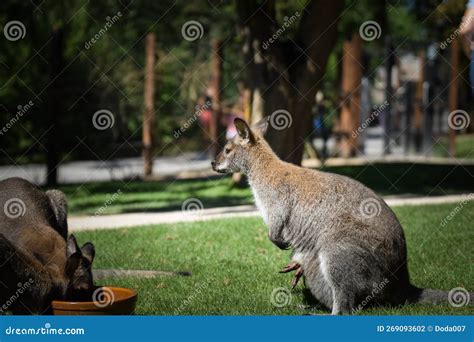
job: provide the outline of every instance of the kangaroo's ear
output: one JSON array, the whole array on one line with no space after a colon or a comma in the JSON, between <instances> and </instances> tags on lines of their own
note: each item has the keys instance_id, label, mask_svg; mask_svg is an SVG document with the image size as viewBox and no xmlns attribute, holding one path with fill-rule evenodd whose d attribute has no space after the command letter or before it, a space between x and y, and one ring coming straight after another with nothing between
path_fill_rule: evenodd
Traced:
<instances>
[{"instance_id":1,"label":"kangaroo's ear","mask_svg":"<svg viewBox=\"0 0 474 342\"><path fill-rule=\"evenodd\" d=\"M65 271L66 276L70 277L71 278L72 277L79 266L80 265L80 261L82 257L80 253L76 252L69 256L68 256L66 264Z\"/></svg>"},{"instance_id":2,"label":"kangaroo's ear","mask_svg":"<svg viewBox=\"0 0 474 342\"><path fill-rule=\"evenodd\" d=\"M69 257L75 253L79 253L80 254L79 246L78 245L75 236L71 234L68 238L67 243L67 247L66 256Z\"/></svg>"},{"instance_id":3,"label":"kangaroo's ear","mask_svg":"<svg viewBox=\"0 0 474 342\"><path fill-rule=\"evenodd\" d=\"M89 260L90 263L92 264L93 261L95 256L95 248L93 244L89 242L86 242L81 248L82 256Z\"/></svg>"},{"instance_id":4,"label":"kangaroo's ear","mask_svg":"<svg viewBox=\"0 0 474 342\"><path fill-rule=\"evenodd\" d=\"M255 143L255 138L250 128L247 123L243 120L239 118L235 118L234 120L234 124L237 130L238 135L245 141L253 143L254 141Z\"/></svg>"},{"instance_id":5,"label":"kangaroo's ear","mask_svg":"<svg viewBox=\"0 0 474 342\"><path fill-rule=\"evenodd\" d=\"M252 130L255 132L259 133L262 136L264 136L268 128L269 124L270 117L268 116L267 116L263 118L258 122L252 126Z\"/></svg>"}]
</instances>

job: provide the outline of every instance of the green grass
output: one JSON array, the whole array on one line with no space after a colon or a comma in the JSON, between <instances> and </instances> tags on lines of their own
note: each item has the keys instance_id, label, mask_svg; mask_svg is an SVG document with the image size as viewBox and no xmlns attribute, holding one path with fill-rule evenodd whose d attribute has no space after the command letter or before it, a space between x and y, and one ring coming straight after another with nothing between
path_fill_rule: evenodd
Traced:
<instances>
[{"instance_id":1,"label":"green grass","mask_svg":"<svg viewBox=\"0 0 474 342\"><path fill-rule=\"evenodd\" d=\"M289 252L279 250L268 241L266 229L260 218L241 218L202 222L161 225L138 228L81 232L77 234L80 242L91 241L96 245L97 255L94 264L95 268L115 268L178 271L192 271L191 277L158 277L151 279L130 278L106 280L104 284L132 287L140 293L136 314L181 315L271 315L304 314L309 312L298 307L307 304L306 291L301 283L292 291L290 304L282 308L275 308L270 301L272 291L278 287L289 288L292 274L278 274L279 269L288 263ZM413 283L418 286L448 290L460 286L474 291L474 252L472 246L474 235L472 223L474 219L474 202L466 203L451 221L442 228L441 221L457 206L453 204L430 206L399 207L395 210L404 227L408 244L409 266ZM433 314L473 314L472 308L454 308L447 305L439 306L410 305L399 308L382 307L365 310L359 314L405 314L410 315Z\"/></svg>"},{"instance_id":2,"label":"green grass","mask_svg":"<svg viewBox=\"0 0 474 342\"><path fill-rule=\"evenodd\" d=\"M456 158L461 159L465 158L466 159L474 159L474 134L466 134L464 135L458 135L456 138ZM449 146L448 137L443 138L435 145L434 150L435 155L443 157L449 157Z\"/></svg>"},{"instance_id":3,"label":"green grass","mask_svg":"<svg viewBox=\"0 0 474 342\"><path fill-rule=\"evenodd\" d=\"M206 179L167 181L121 181L62 186L61 189L68 195L69 211L72 215L85 214L93 215L100 208L104 208L102 214L125 213L129 212L179 210L184 200L191 197L198 198L203 204L205 208L253 203L250 188L240 188L233 186L230 177L215 177L210 180ZM375 165L328 167L323 170L349 176L360 181L380 194L385 195L405 194L407 193L425 195L443 195L447 193L474 191L474 183L471 178L474 173L474 166L413 164L405 163L380 163ZM120 189L120 195L115 195Z\"/></svg>"}]
</instances>

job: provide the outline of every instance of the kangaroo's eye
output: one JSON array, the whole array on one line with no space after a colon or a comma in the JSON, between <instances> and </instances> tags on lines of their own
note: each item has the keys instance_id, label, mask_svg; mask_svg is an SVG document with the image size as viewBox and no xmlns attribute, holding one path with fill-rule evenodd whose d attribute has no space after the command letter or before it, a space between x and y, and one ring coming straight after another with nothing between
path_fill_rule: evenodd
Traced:
<instances>
[{"instance_id":1,"label":"kangaroo's eye","mask_svg":"<svg viewBox=\"0 0 474 342\"><path fill-rule=\"evenodd\" d=\"M224 152L226 153L224 154L228 154L233 150L231 148L225 148Z\"/></svg>"}]
</instances>

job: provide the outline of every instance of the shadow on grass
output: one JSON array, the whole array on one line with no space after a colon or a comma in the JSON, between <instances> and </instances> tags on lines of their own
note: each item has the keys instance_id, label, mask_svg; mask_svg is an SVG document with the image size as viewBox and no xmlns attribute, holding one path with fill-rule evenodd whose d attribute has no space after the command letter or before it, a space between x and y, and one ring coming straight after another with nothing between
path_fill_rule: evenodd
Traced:
<instances>
[{"instance_id":1,"label":"shadow on grass","mask_svg":"<svg viewBox=\"0 0 474 342\"><path fill-rule=\"evenodd\" d=\"M252 203L250 199L245 198L231 197L223 199L206 197L199 197L199 199L203 204L203 208L205 209L223 207L243 205ZM124 213L145 212L158 212L177 211L182 209L182 202L177 203L171 203L164 207L153 207L131 208L125 208L121 211Z\"/></svg>"},{"instance_id":2,"label":"shadow on grass","mask_svg":"<svg viewBox=\"0 0 474 342\"><path fill-rule=\"evenodd\" d=\"M357 180L382 195L389 195L410 194L430 196L457 193L464 193L474 190L474 165L445 165L423 164L395 163L379 163L374 165L330 167L326 168L322 170L348 176Z\"/></svg>"},{"instance_id":3,"label":"shadow on grass","mask_svg":"<svg viewBox=\"0 0 474 342\"><path fill-rule=\"evenodd\" d=\"M108 207L109 213L158 212L180 210L183 202L189 198L197 198L202 202L204 208L208 208L249 204L253 203L251 191L248 186L244 187L233 185L230 177L214 176L216 177L181 180L151 181L136 180L132 181L117 181L76 185L67 185L61 187L69 199L71 212L90 214L95 212L99 208L115 193L120 189L122 194L115 199ZM321 171L337 173L356 179L383 196L396 195L404 195L433 196L460 193L474 192L474 165L444 165L397 163L380 163L371 165L327 167Z\"/></svg>"}]
</instances>

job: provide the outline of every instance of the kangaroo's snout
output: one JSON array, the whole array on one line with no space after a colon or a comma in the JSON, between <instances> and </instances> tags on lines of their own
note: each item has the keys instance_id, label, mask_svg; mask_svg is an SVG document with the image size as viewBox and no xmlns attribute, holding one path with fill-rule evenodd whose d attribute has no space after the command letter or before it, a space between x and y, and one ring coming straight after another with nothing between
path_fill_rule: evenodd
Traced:
<instances>
[{"instance_id":1,"label":"kangaroo's snout","mask_svg":"<svg viewBox=\"0 0 474 342\"><path fill-rule=\"evenodd\" d=\"M216 172L221 173L227 173L229 172L224 164L226 164L225 160L224 162L218 161L219 156L211 162L212 169Z\"/></svg>"}]
</instances>

